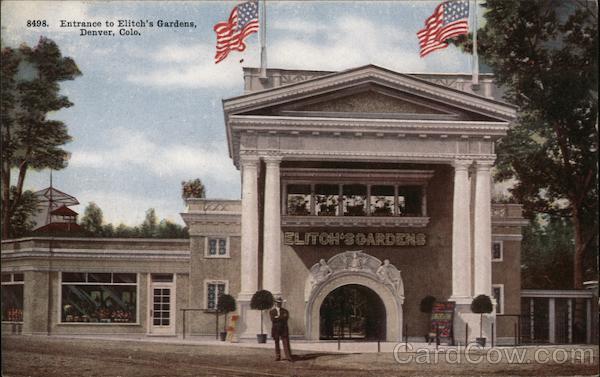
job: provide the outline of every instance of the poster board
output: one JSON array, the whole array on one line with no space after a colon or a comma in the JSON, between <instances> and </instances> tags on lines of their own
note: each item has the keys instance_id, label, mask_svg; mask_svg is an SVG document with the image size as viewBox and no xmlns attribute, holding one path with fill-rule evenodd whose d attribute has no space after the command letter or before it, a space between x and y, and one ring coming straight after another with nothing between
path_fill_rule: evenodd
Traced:
<instances>
[{"instance_id":1,"label":"poster board","mask_svg":"<svg viewBox=\"0 0 600 377\"><path fill-rule=\"evenodd\" d=\"M453 344L453 320L455 308L455 302L436 302L433 307L431 315L430 328L430 332L429 336L435 340L436 335L436 331L439 332L440 341L444 341Z\"/></svg>"}]
</instances>

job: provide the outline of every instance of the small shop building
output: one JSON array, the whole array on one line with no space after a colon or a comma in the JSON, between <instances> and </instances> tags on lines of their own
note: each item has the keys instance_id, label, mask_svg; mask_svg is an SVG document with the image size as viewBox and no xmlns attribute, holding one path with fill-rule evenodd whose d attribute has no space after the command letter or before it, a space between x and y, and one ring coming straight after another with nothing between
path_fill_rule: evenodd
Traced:
<instances>
[{"instance_id":1,"label":"small shop building","mask_svg":"<svg viewBox=\"0 0 600 377\"><path fill-rule=\"evenodd\" d=\"M69 238L32 238L2 241L2 308L3 332L18 323L24 333L132 333L154 335L209 335L215 332L215 314L219 294L228 293L237 299L236 336L253 339L260 331L260 312L250 309L251 295L263 288L282 298L291 316L289 324L292 336L312 340L343 339L397 341L408 339L421 340L430 330L430 316L419 311L420 300L429 295L454 304L453 338L473 340L479 333L479 315L470 312L472 298L483 293L493 298L494 311L485 317L483 333L500 341L514 337L515 322L521 327L520 246L522 226L526 224L518 204L493 204L491 171L495 160L494 146L516 119L516 108L499 100L500 94L491 77L483 74L479 88L473 89L468 75L445 74L404 74L371 65L339 72L268 69L265 78L258 69L244 68L245 94L222 101L229 152L233 164L240 170L242 186L241 200L189 199L183 218L190 230L190 240L140 240Z\"/></svg>"}]
</instances>

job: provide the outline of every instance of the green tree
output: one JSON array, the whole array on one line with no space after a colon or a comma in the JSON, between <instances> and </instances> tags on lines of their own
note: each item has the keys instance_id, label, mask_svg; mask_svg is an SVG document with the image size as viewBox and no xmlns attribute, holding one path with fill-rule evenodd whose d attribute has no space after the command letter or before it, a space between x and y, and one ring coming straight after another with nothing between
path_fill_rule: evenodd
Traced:
<instances>
[{"instance_id":1,"label":"green tree","mask_svg":"<svg viewBox=\"0 0 600 377\"><path fill-rule=\"evenodd\" d=\"M506 90L506 99L519 107L519 120L498 145L497 180L517 179L511 192L514 198L523 204L528 217L533 217L537 212L570 219L573 229L573 288L582 289L585 276L584 262L587 250L592 250L598 234L597 152L598 148L597 107L598 40L597 19L597 7L593 1L520 0L485 0L485 26L478 31L479 52L484 62L491 67L497 80ZM469 49L468 42L463 38L459 42Z\"/></svg>"},{"instance_id":2,"label":"green tree","mask_svg":"<svg viewBox=\"0 0 600 377\"><path fill-rule=\"evenodd\" d=\"M158 238L189 238L188 229L180 225L165 219L162 219L159 224L157 229L156 236Z\"/></svg>"},{"instance_id":3,"label":"green tree","mask_svg":"<svg viewBox=\"0 0 600 377\"><path fill-rule=\"evenodd\" d=\"M523 230L522 253L521 257L522 267L522 288L529 289L572 289L574 242L572 225L568 219L561 217L538 216Z\"/></svg>"},{"instance_id":4,"label":"green tree","mask_svg":"<svg viewBox=\"0 0 600 377\"><path fill-rule=\"evenodd\" d=\"M84 214L80 221L80 224L87 234L96 237L101 237L103 234L103 213L100 207L95 204L94 202L90 202L84 211Z\"/></svg>"},{"instance_id":5,"label":"green tree","mask_svg":"<svg viewBox=\"0 0 600 377\"><path fill-rule=\"evenodd\" d=\"M37 197L30 191L28 190L23 192L17 206L14 211L9 226L9 236L12 238L17 238L25 236L29 234L35 226L36 224L33 220L34 215L39 211ZM11 196L16 195L16 189L13 185L11 188Z\"/></svg>"},{"instance_id":6,"label":"green tree","mask_svg":"<svg viewBox=\"0 0 600 377\"><path fill-rule=\"evenodd\" d=\"M205 187L199 178L193 180L183 181L181 182L182 188L182 199L186 200L192 198L205 198L206 193L205 191Z\"/></svg>"},{"instance_id":7,"label":"green tree","mask_svg":"<svg viewBox=\"0 0 600 377\"><path fill-rule=\"evenodd\" d=\"M145 218L140 228L141 233L141 237L148 238L152 238L156 236L157 228L157 219L156 214L154 208L151 208L146 211Z\"/></svg>"},{"instance_id":8,"label":"green tree","mask_svg":"<svg viewBox=\"0 0 600 377\"><path fill-rule=\"evenodd\" d=\"M114 236L118 238L133 238L138 237L139 229L136 227L131 227L126 225L122 223L120 223L117 227L114 232Z\"/></svg>"},{"instance_id":9,"label":"green tree","mask_svg":"<svg viewBox=\"0 0 600 377\"><path fill-rule=\"evenodd\" d=\"M32 48L24 44L18 48L2 47L1 84L1 109L2 163L1 170L2 192L2 238L9 238L10 224L23 196L23 186L28 169L40 170L47 168L58 170L65 167L68 153L60 147L72 139L67 132L66 125L60 121L47 119L47 114L73 105L66 96L60 94L59 83L66 80L72 80L82 75L72 58L62 56L59 47L52 41L42 36L36 46ZM10 194L11 170L16 168L17 174L14 196Z\"/></svg>"}]
</instances>

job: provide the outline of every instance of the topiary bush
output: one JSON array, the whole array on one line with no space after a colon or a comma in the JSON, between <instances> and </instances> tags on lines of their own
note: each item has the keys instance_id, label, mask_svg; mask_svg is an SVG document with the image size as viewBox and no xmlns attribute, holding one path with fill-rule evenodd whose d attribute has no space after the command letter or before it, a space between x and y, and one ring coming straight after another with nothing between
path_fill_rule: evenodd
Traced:
<instances>
[{"instance_id":1,"label":"topiary bush","mask_svg":"<svg viewBox=\"0 0 600 377\"><path fill-rule=\"evenodd\" d=\"M474 298L471 304L471 311L474 313L480 314L480 338L482 338L483 316L484 313L491 313L493 310L493 304L490 297L482 294Z\"/></svg>"},{"instance_id":2,"label":"topiary bush","mask_svg":"<svg viewBox=\"0 0 600 377\"><path fill-rule=\"evenodd\" d=\"M255 292L252 297L250 303L250 308L254 310L261 310L261 334L263 334L263 311L269 309L273 306L274 302L274 298L271 292L267 290L260 290Z\"/></svg>"},{"instance_id":3,"label":"topiary bush","mask_svg":"<svg viewBox=\"0 0 600 377\"><path fill-rule=\"evenodd\" d=\"M433 309L433 307L437 299L434 296L428 295L421 300L420 305L420 311L424 313L431 313Z\"/></svg>"},{"instance_id":4,"label":"topiary bush","mask_svg":"<svg viewBox=\"0 0 600 377\"><path fill-rule=\"evenodd\" d=\"M225 313L224 332L226 332L227 324L227 314L236 310L236 302L234 297L228 294L222 294L218 296L217 313Z\"/></svg>"}]
</instances>

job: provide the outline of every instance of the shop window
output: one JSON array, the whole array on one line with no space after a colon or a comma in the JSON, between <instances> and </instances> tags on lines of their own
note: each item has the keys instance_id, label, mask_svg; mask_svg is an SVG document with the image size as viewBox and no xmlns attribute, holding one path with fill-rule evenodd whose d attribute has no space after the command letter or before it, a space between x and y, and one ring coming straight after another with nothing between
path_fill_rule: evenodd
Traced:
<instances>
[{"instance_id":1,"label":"shop window","mask_svg":"<svg viewBox=\"0 0 600 377\"><path fill-rule=\"evenodd\" d=\"M294 216L305 216L310 215L311 209L311 189L310 185L305 185L296 184L292 185L287 185L287 214Z\"/></svg>"},{"instance_id":2,"label":"shop window","mask_svg":"<svg viewBox=\"0 0 600 377\"><path fill-rule=\"evenodd\" d=\"M206 305L205 307L209 310L216 310L218 304L218 300L219 296L228 292L228 281L205 281L205 291Z\"/></svg>"},{"instance_id":3,"label":"shop window","mask_svg":"<svg viewBox=\"0 0 600 377\"><path fill-rule=\"evenodd\" d=\"M413 217L417 217L422 215L421 205L422 201L422 188L419 186L400 186L398 190L398 214L401 216Z\"/></svg>"},{"instance_id":4,"label":"shop window","mask_svg":"<svg viewBox=\"0 0 600 377\"><path fill-rule=\"evenodd\" d=\"M394 200L395 194L393 186L378 186L376 185L371 187L370 204L370 214L373 216L393 216Z\"/></svg>"},{"instance_id":5,"label":"shop window","mask_svg":"<svg viewBox=\"0 0 600 377\"><path fill-rule=\"evenodd\" d=\"M339 201L339 185L330 185L322 184L320 185L315 185L315 211L317 215L322 216L334 216L338 215L339 211L338 205Z\"/></svg>"},{"instance_id":6,"label":"shop window","mask_svg":"<svg viewBox=\"0 0 600 377\"><path fill-rule=\"evenodd\" d=\"M366 209L367 189L365 185L343 185L343 212L344 216L366 216Z\"/></svg>"},{"instance_id":7,"label":"shop window","mask_svg":"<svg viewBox=\"0 0 600 377\"><path fill-rule=\"evenodd\" d=\"M229 257L228 237L221 238L213 237L208 237L206 242L207 242L205 250L206 250L205 255L207 257L214 258L218 258Z\"/></svg>"},{"instance_id":8,"label":"shop window","mask_svg":"<svg viewBox=\"0 0 600 377\"><path fill-rule=\"evenodd\" d=\"M501 241L493 241L492 244L492 261L502 261L503 259L503 242Z\"/></svg>"},{"instance_id":9,"label":"shop window","mask_svg":"<svg viewBox=\"0 0 600 377\"><path fill-rule=\"evenodd\" d=\"M504 285L500 284L496 284L492 286L492 294L497 303L496 308L496 314L504 314Z\"/></svg>"},{"instance_id":10,"label":"shop window","mask_svg":"<svg viewBox=\"0 0 600 377\"><path fill-rule=\"evenodd\" d=\"M23 322L23 317L24 289L23 275L22 273L2 273L1 297L2 317L2 322Z\"/></svg>"},{"instance_id":11,"label":"shop window","mask_svg":"<svg viewBox=\"0 0 600 377\"><path fill-rule=\"evenodd\" d=\"M61 276L61 323L68 323L136 323L137 303L137 275L133 273L75 273L63 272Z\"/></svg>"}]
</instances>

